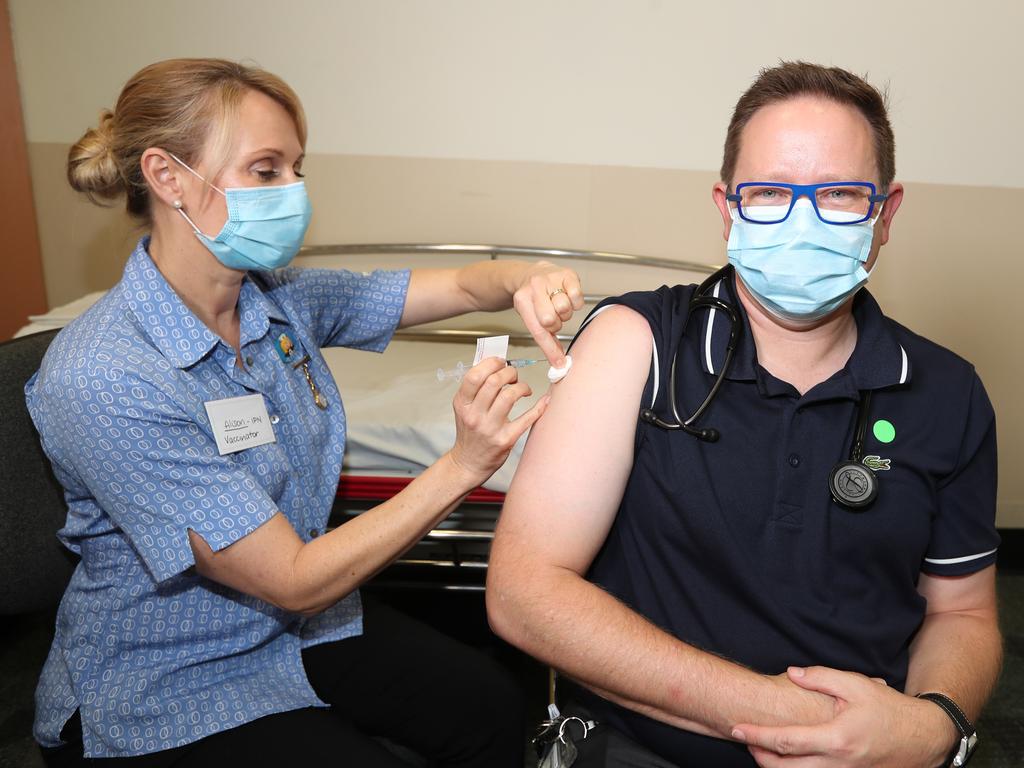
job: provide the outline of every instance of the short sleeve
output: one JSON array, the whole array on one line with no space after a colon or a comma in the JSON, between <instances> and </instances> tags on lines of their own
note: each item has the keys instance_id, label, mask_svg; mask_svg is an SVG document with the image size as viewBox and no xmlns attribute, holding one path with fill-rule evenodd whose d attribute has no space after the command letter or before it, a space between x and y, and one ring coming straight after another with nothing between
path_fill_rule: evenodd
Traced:
<instances>
[{"instance_id":1,"label":"short sleeve","mask_svg":"<svg viewBox=\"0 0 1024 768\"><path fill-rule=\"evenodd\" d=\"M396 329L403 313L410 277L410 270L377 270L367 273L338 270L294 268L276 271L273 276L274 285L269 288L269 294L277 296L285 292L287 302L300 314L302 322L308 327L321 347L340 346L379 352L385 349Z\"/></svg>"},{"instance_id":2,"label":"short sleeve","mask_svg":"<svg viewBox=\"0 0 1024 768\"><path fill-rule=\"evenodd\" d=\"M948 576L968 574L981 570L995 562L1000 539L995 526L997 474L996 426L994 412L980 379L974 374L968 405L967 415L956 466L949 475L941 480L937 488L937 512L933 521L932 535L922 569L931 575Z\"/></svg>"},{"instance_id":3,"label":"short sleeve","mask_svg":"<svg viewBox=\"0 0 1024 768\"><path fill-rule=\"evenodd\" d=\"M96 514L96 507L127 537L156 582L165 581L195 564L186 531L193 528L215 550L220 550L256 529L278 512L275 504L251 474L227 456L219 456L213 437L203 431L172 398L155 385L119 368L85 370L81 368L67 371L36 386L29 399L30 410L47 452L68 494L70 518L77 514ZM99 531L105 530L103 520L81 522Z\"/></svg>"}]
</instances>

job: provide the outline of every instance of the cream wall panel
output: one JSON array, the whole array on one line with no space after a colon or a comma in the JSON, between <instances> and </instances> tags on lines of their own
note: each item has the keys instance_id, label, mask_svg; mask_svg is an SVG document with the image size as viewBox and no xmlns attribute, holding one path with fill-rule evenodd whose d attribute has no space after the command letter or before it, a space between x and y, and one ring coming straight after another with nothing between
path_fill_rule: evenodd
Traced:
<instances>
[{"instance_id":1,"label":"cream wall panel","mask_svg":"<svg viewBox=\"0 0 1024 768\"><path fill-rule=\"evenodd\" d=\"M715 174L707 172L537 163L312 155L308 162L315 220L306 242L474 242L612 250L717 264L726 260L720 218L709 197ZM1012 329L1024 267L1019 244L1006 235L1004 225L1024 209L1024 190L911 184L870 286L892 317L971 360L983 378L999 417L1001 463L1000 524L1024 527L1024 421L1024 403L1017 394L1024 376L1024 355ZM119 209L99 209L71 192L64 178L65 144L32 144L29 148L51 305L62 304L90 291L107 288L116 281L137 235ZM652 287L681 278L666 270L588 268L588 292L609 293ZM373 266L364 260L356 268Z\"/></svg>"},{"instance_id":2,"label":"cream wall panel","mask_svg":"<svg viewBox=\"0 0 1024 768\"><path fill-rule=\"evenodd\" d=\"M242 2L199 0L10 0L14 39L29 141L70 143L95 121L98 108L112 105L124 81L143 65L165 57L213 55L252 60L286 77L304 99L311 121L310 151L324 154L461 158L716 170L725 128L733 102L761 67L783 58L805 58L868 73L877 85L890 84L900 177L914 181L1024 187L1024 153L1017 151L1018 127L1024 120L1024 68L1019 67L1019 35L1024 26L1024 2L981 0L967 4L865 0L855 4L704 3L679 0L332 0L249 0Z\"/></svg>"}]
</instances>

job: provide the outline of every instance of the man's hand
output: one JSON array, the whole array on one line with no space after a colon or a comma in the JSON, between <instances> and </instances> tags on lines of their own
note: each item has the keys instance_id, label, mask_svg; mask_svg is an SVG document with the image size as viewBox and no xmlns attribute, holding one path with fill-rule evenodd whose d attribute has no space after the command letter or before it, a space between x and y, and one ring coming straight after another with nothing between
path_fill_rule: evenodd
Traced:
<instances>
[{"instance_id":1,"label":"man's hand","mask_svg":"<svg viewBox=\"0 0 1024 768\"><path fill-rule=\"evenodd\" d=\"M932 768L944 763L958 735L950 719L933 703L906 695L887 687L884 682L858 674L824 667L796 668L789 669L789 678L800 687L835 697L837 714L831 722L813 726L792 726L770 727L739 723L731 735L747 745L761 768Z\"/></svg>"}]
</instances>

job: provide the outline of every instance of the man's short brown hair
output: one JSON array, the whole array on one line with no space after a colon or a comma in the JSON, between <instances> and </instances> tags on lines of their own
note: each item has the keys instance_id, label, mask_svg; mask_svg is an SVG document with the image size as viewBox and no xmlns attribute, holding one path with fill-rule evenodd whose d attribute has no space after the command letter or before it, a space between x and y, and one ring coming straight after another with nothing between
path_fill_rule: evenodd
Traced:
<instances>
[{"instance_id":1,"label":"man's short brown hair","mask_svg":"<svg viewBox=\"0 0 1024 768\"><path fill-rule=\"evenodd\" d=\"M783 61L777 66L761 70L759 77L737 102L728 128L721 171L721 180L731 187L743 129L756 111L764 106L800 96L816 96L854 107L866 118L872 130L881 192L886 193L895 175L895 157L894 136L888 117L886 97L864 79L846 70L836 67L826 67L801 61L791 62Z\"/></svg>"}]
</instances>

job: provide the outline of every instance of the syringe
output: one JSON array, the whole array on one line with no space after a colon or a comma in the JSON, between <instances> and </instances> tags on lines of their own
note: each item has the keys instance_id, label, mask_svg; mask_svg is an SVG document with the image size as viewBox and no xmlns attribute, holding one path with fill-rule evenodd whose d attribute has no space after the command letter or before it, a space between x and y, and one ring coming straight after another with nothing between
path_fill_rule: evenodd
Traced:
<instances>
[{"instance_id":1,"label":"syringe","mask_svg":"<svg viewBox=\"0 0 1024 768\"><path fill-rule=\"evenodd\" d=\"M446 370L442 368L437 368L437 379L441 382L451 379L457 381L461 381L469 367L464 363L459 361L453 369ZM507 359L505 362L507 366L518 368L526 367L543 361L539 359Z\"/></svg>"}]
</instances>

